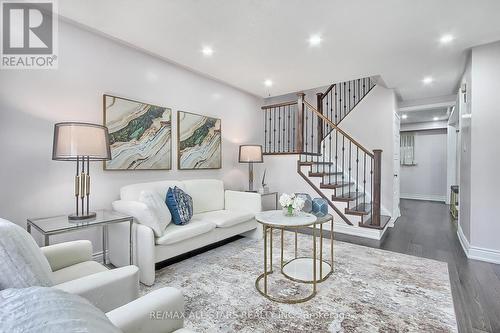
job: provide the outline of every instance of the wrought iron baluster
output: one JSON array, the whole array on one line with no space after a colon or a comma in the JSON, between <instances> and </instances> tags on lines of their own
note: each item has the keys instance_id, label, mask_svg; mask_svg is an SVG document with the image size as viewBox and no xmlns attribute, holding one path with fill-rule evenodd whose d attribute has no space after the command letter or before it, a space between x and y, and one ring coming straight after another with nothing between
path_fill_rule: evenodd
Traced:
<instances>
[{"instance_id":1,"label":"wrought iron baluster","mask_svg":"<svg viewBox=\"0 0 500 333\"><path fill-rule=\"evenodd\" d=\"M356 177L355 192L356 198L355 205L356 207L358 206L359 188L358 190L359 174L359 147L357 147L356 156Z\"/></svg>"},{"instance_id":2,"label":"wrought iron baluster","mask_svg":"<svg viewBox=\"0 0 500 333\"><path fill-rule=\"evenodd\" d=\"M373 158L370 158L370 183L371 183L370 187L371 187L370 191L371 203L370 201L371 211L370 209L372 216L373 214L373 162L374 162ZM373 220L373 215L371 220L372 222Z\"/></svg>"},{"instance_id":3,"label":"wrought iron baluster","mask_svg":"<svg viewBox=\"0 0 500 333\"><path fill-rule=\"evenodd\" d=\"M351 111L351 82L353 81L349 81L348 84L348 107L346 115Z\"/></svg>"},{"instance_id":4,"label":"wrought iron baluster","mask_svg":"<svg viewBox=\"0 0 500 333\"><path fill-rule=\"evenodd\" d=\"M344 87L343 104L343 114L341 116L341 120L345 117L347 108L346 97L346 82L344 82Z\"/></svg>"},{"instance_id":5,"label":"wrought iron baluster","mask_svg":"<svg viewBox=\"0 0 500 333\"><path fill-rule=\"evenodd\" d=\"M276 108L273 108L273 152L277 153L276 144Z\"/></svg>"},{"instance_id":6,"label":"wrought iron baluster","mask_svg":"<svg viewBox=\"0 0 500 333\"><path fill-rule=\"evenodd\" d=\"M364 174L363 185L363 207L365 206L366 202L366 169L366 151L364 154L364 169L363 176Z\"/></svg>"},{"instance_id":7,"label":"wrought iron baluster","mask_svg":"<svg viewBox=\"0 0 500 333\"><path fill-rule=\"evenodd\" d=\"M335 178L335 183L338 184L338 132L339 131L335 130L335 137L336 135L335 142Z\"/></svg>"},{"instance_id":8,"label":"wrought iron baluster","mask_svg":"<svg viewBox=\"0 0 500 333\"><path fill-rule=\"evenodd\" d=\"M281 152L281 107L278 107L278 152Z\"/></svg>"},{"instance_id":9,"label":"wrought iron baluster","mask_svg":"<svg viewBox=\"0 0 500 333\"><path fill-rule=\"evenodd\" d=\"M263 113L264 115L265 132L264 145L264 152L268 152L267 147L267 111L265 108Z\"/></svg>"},{"instance_id":10,"label":"wrought iron baluster","mask_svg":"<svg viewBox=\"0 0 500 333\"><path fill-rule=\"evenodd\" d=\"M342 171L341 169L342 174L341 179L343 185L345 181L344 171L345 169L345 137L346 136L342 135ZM343 196L344 194L344 186L341 186L341 192Z\"/></svg>"},{"instance_id":11,"label":"wrought iron baluster","mask_svg":"<svg viewBox=\"0 0 500 333\"><path fill-rule=\"evenodd\" d=\"M287 151L290 152L290 143L291 125L291 107L289 104L288 109L288 119L287 136Z\"/></svg>"},{"instance_id":12,"label":"wrought iron baluster","mask_svg":"<svg viewBox=\"0 0 500 333\"><path fill-rule=\"evenodd\" d=\"M295 127L296 129L296 119L295 115L297 112L297 110L294 110L292 114L292 127L293 125L292 132L292 147L293 151L297 151L296 143L295 139L296 141Z\"/></svg>"},{"instance_id":13,"label":"wrought iron baluster","mask_svg":"<svg viewBox=\"0 0 500 333\"><path fill-rule=\"evenodd\" d=\"M349 151L348 172L348 181L350 184L351 180L351 159L352 145L352 141L349 140ZM349 184L348 189L348 193L350 193L350 190L351 188Z\"/></svg>"},{"instance_id":14,"label":"wrought iron baluster","mask_svg":"<svg viewBox=\"0 0 500 333\"><path fill-rule=\"evenodd\" d=\"M272 153L272 146L271 142L272 138L272 132L271 134L272 128L271 130L272 120L272 112L269 108L267 111L267 112L269 115L269 134L268 139L269 141L268 152Z\"/></svg>"}]
</instances>

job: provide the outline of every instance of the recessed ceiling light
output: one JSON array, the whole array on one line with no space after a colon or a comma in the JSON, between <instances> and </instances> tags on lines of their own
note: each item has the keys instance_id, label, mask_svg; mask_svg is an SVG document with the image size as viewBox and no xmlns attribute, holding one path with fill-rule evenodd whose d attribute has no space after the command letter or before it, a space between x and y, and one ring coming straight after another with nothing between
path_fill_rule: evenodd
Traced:
<instances>
[{"instance_id":1,"label":"recessed ceiling light","mask_svg":"<svg viewBox=\"0 0 500 333\"><path fill-rule=\"evenodd\" d=\"M212 56L214 52L214 50L209 46L204 46L202 49L202 51L203 55L208 56Z\"/></svg>"},{"instance_id":2,"label":"recessed ceiling light","mask_svg":"<svg viewBox=\"0 0 500 333\"><path fill-rule=\"evenodd\" d=\"M449 34L444 34L446 35L442 35L440 39L440 43L443 44L448 44L454 40L456 38L453 35Z\"/></svg>"},{"instance_id":3,"label":"recessed ceiling light","mask_svg":"<svg viewBox=\"0 0 500 333\"><path fill-rule=\"evenodd\" d=\"M320 35L316 34L312 35L311 35L308 40L310 46L315 47L320 45L322 41L322 37Z\"/></svg>"},{"instance_id":4,"label":"recessed ceiling light","mask_svg":"<svg viewBox=\"0 0 500 333\"><path fill-rule=\"evenodd\" d=\"M405 114L403 114L402 117L402 119L406 119L409 117Z\"/></svg>"},{"instance_id":5,"label":"recessed ceiling light","mask_svg":"<svg viewBox=\"0 0 500 333\"><path fill-rule=\"evenodd\" d=\"M269 79L267 79L264 81L264 85L267 87L271 87L273 85L273 81Z\"/></svg>"},{"instance_id":6,"label":"recessed ceiling light","mask_svg":"<svg viewBox=\"0 0 500 333\"><path fill-rule=\"evenodd\" d=\"M430 76L425 77L422 81L425 84L432 84L430 83L434 82L434 78Z\"/></svg>"},{"instance_id":7,"label":"recessed ceiling light","mask_svg":"<svg viewBox=\"0 0 500 333\"><path fill-rule=\"evenodd\" d=\"M464 114L463 113L462 118L466 119L470 119L472 115L470 113L468 114Z\"/></svg>"},{"instance_id":8,"label":"recessed ceiling light","mask_svg":"<svg viewBox=\"0 0 500 333\"><path fill-rule=\"evenodd\" d=\"M439 119L439 117L435 117L434 116L433 121L438 121Z\"/></svg>"}]
</instances>

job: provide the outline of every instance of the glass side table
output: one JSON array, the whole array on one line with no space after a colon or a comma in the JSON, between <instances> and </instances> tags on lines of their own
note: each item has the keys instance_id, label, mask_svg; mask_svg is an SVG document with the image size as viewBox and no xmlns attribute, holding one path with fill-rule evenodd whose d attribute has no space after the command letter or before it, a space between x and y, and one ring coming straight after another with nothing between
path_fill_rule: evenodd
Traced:
<instances>
[{"instance_id":1,"label":"glass side table","mask_svg":"<svg viewBox=\"0 0 500 333\"><path fill-rule=\"evenodd\" d=\"M27 231L31 234L32 227L41 233L44 237L44 246L49 245L49 236L76 231L88 228L102 226L103 230L102 233L103 263L106 264L107 238L107 227L109 224L129 222L129 248L130 264L133 265L133 239L132 235L133 217L110 210L98 210L96 213L96 217L91 219L75 221L70 221L67 215L41 218L27 218Z\"/></svg>"}]
</instances>

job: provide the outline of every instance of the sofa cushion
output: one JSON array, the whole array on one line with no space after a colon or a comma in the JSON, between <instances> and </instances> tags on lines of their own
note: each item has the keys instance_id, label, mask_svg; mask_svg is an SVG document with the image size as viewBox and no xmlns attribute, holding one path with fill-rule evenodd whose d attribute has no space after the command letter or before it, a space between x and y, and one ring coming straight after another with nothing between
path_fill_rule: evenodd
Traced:
<instances>
[{"instance_id":1,"label":"sofa cushion","mask_svg":"<svg viewBox=\"0 0 500 333\"><path fill-rule=\"evenodd\" d=\"M196 218L214 223L218 228L227 228L245 222L254 218L256 214L246 212L242 212L225 210L217 210L219 211L214 211L202 213L195 215Z\"/></svg>"},{"instance_id":2,"label":"sofa cushion","mask_svg":"<svg viewBox=\"0 0 500 333\"><path fill-rule=\"evenodd\" d=\"M195 179L193 180L186 180L182 182L186 191L193 199L193 206L194 214L224 209L224 185L221 180L211 179Z\"/></svg>"},{"instance_id":3,"label":"sofa cushion","mask_svg":"<svg viewBox=\"0 0 500 333\"><path fill-rule=\"evenodd\" d=\"M107 268L101 264L95 261L87 261L63 268L53 272L53 279L55 284L59 284L86 276L105 271L107 271Z\"/></svg>"},{"instance_id":4,"label":"sofa cushion","mask_svg":"<svg viewBox=\"0 0 500 333\"><path fill-rule=\"evenodd\" d=\"M193 201L190 195L189 195L179 188L175 187L173 188L169 188L165 200L166 204L171 214L173 223L177 225L184 225L188 223L191 219L193 214Z\"/></svg>"},{"instance_id":5,"label":"sofa cushion","mask_svg":"<svg viewBox=\"0 0 500 333\"><path fill-rule=\"evenodd\" d=\"M152 213L152 218L147 220L146 225L150 227L153 231L156 237L162 236L165 229L172 219L169 209L166 204L164 200L158 193L147 190L144 190L140 192L139 201L145 204Z\"/></svg>"},{"instance_id":6,"label":"sofa cushion","mask_svg":"<svg viewBox=\"0 0 500 333\"><path fill-rule=\"evenodd\" d=\"M7 289L0 292L0 318L1 326L0 331L5 332L35 332L39 333L70 332L84 332L117 333L122 331L112 324L102 311L97 308L84 298L77 295L67 293L58 289L42 287L31 287L20 289Z\"/></svg>"},{"instance_id":7,"label":"sofa cushion","mask_svg":"<svg viewBox=\"0 0 500 333\"><path fill-rule=\"evenodd\" d=\"M159 181L143 183L138 183L125 186L120 189L120 199L128 201L139 201L139 196L142 191L149 191L158 193L161 198L165 198L168 188L176 186L184 190L185 190L183 183L178 181L167 180L169 181Z\"/></svg>"},{"instance_id":8,"label":"sofa cushion","mask_svg":"<svg viewBox=\"0 0 500 333\"><path fill-rule=\"evenodd\" d=\"M188 224L184 225L180 225L170 224L166 229L163 236L155 239L155 243L158 245L169 245L183 241L209 232L216 228L216 224L197 218L196 219L194 215L193 218Z\"/></svg>"},{"instance_id":9,"label":"sofa cushion","mask_svg":"<svg viewBox=\"0 0 500 333\"><path fill-rule=\"evenodd\" d=\"M53 286L52 275L52 271L48 261L34 240L29 233L19 226L4 219L0 219L0 265L1 269L0 280L0 290L8 288L24 288L34 286Z\"/></svg>"}]
</instances>

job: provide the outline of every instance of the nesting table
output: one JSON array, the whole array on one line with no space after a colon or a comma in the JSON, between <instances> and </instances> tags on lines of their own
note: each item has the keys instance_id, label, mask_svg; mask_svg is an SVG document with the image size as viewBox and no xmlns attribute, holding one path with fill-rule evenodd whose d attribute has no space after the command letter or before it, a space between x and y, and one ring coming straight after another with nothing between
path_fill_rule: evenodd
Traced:
<instances>
[{"instance_id":1,"label":"nesting table","mask_svg":"<svg viewBox=\"0 0 500 333\"><path fill-rule=\"evenodd\" d=\"M294 216L285 216L281 210L260 212L256 214L256 219L258 223L262 224L264 233L264 268L263 273L258 276L255 282L255 286L259 293L268 299L277 302L289 304L301 303L312 299L317 293L317 284L326 280L333 272L333 262L334 258L333 245L333 218L330 214L323 217L317 217L312 214L301 212ZM286 278L294 282L313 285L312 286L310 295L300 298L287 298L271 295L268 291L268 277L274 273L272 260L273 258L273 230L277 228L280 232L280 273ZM297 233L299 228L312 227L312 249L311 256L298 256L298 240ZM284 236L285 231L294 233L294 254L293 258L285 261L284 254L285 241ZM328 222L331 222L330 229L330 251L329 260L323 259L323 225ZM319 252L317 246L317 231L319 231Z\"/></svg>"}]
</instances>

